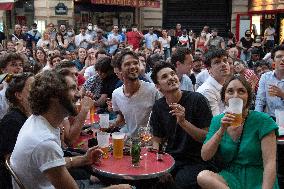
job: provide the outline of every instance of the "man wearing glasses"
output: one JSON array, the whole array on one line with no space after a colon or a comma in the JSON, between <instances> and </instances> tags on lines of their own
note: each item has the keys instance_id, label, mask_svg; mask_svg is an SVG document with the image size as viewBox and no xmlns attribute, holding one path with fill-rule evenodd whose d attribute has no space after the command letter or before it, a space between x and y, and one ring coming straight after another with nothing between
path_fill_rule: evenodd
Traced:
<instances>
[{"instance_id":1,"label":"man wearing glasses","mask_svg":"<svg viewBox=\"0 0 284 189\"><path fill-rule=\"evenodd\" d=\"M276 47L272 50L271 56L273 60L275 66L275 70L273 71L267 72L263 74L262 75L259 82L259 87L257 92L256 101L256 105L255 110L257 111L264 112L266 108L268 114L275 119L275 110L278 109L284 109L284 45L281 45Z\"/></svg>"}]
</instances>

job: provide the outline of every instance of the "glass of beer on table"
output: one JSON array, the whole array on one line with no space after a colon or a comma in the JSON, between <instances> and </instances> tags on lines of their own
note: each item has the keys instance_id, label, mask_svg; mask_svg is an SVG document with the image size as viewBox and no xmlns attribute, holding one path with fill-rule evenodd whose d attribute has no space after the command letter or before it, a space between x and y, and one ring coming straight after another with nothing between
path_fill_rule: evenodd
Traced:
<instances>
[{"instance_id":1,"label":"glass of beer on table","mask_svg":"<svg viewBox=\"0 0 284 189\"><path fill-rule=\"evenodd\" d=\"M100 148L104 153L103 154L103 158L106 159L109 157L109 144L110 134L106 132L97 132L97 137L98 145Z\"/></svg>"},{"instance_id":2,"label":"glass of beer on table","mask_svg":"<svg viewBox=\"0 0 284 189\"><path fill-rule=\"evenodd\" d=\"M125 134L120 132L114 132L113 134L112 132L112 136L113 150L113 154L114 158L119 159L123 158L123 152L124 144L124 140Z\"/></svg>"},{"instance_id":3,"label":"glass of beer on table","mask_svg":"<svg viewBox=\"0 0 284 189\"><path fill-rule=\"evenodd\" d=\"M243 120L242 115L243 104L243 100L240 98L232 98L228 100L229 104L229 106L228 111L234 115L235 116L235 120L233 122L230 126L239 126L241 125Z\"/></svg>"}]
</instances>

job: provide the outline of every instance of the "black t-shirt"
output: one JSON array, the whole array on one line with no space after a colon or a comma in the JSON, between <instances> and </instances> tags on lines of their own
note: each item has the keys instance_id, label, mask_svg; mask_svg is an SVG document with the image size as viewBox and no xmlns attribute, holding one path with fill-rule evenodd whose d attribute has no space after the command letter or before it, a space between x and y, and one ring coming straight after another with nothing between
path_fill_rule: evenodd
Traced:
<instances>
[{"instance_id":1,"label":"black t-shirt","mask_svg":"<svg viewBox=\"0 0 284 189\"><path fill-rule=\"evenodd\" d=\"M248 41L243 37L239 40L242 42L242 46L248 49L252 47L253 39L254 38L250 38L250 40Z\"/></svg>"},{"instance_id":2,"label":"black t-shirt","mask_svg":"<svg viewBox=\"0 0 284 189\"><path fill-rule=\"evenodd\" d=\"M4 160L5 162L4 156L12 152L14 148L17 138L19 132L25 122L27 118L28 117L19 110L20 109L12 108L2 119L0 122L0 179L0 186L3 188L12 188L11 181L11 176L10 176L8 171L7 170L4 166Z\"/></svg>"},{"instance_id":3,"label":"black t-shirt","mask_svg":"<svg viewBox=\"0 0 284 189\"><path fill-rule=\"evenodd\" d=\"M201 151L202 143L196 141L183 129L178 125L176 121L176 117L171 115L169 112L171 110L166 102L165 96L162 99L157 100L153 107L151 116L150 123L153 129L153 135L160 138L167 140L166 152L172 155L176 161L190 161L198 163L202 162L201 155L200 156ZM185 119L194 125L199 128L204 128L209 127L212 117L212 115L209 104L207 100L204 96L199 93L195 92L183 91L182 97L178 103L185 108Z\"/></svg>"},{"instance_id":4,"label":"black t-shirt","mask_svg":"<svg viewBox=\"0 0 284 189\"><path fill-rule=\"evenodd\" d=\"M2 41L6 39L5 34L4 33L0 31L0 43L2 43Z\"/></svg>"},{"instance_id":5,"label":"black t-shirt","mask_svg":"<svg viewBox=\"0 0 284 189\"><path fill-rule=\"evenodd\" d=\"M106 78L102 80L102 85L101 92L99 93L103 94L107 94L108 98L111 98L112 97L112 93L116 88L117 84L119 81L119 80L115 74L112 74L110 75Z\"/></svg>"},{"instance_id":6,"label":"black t-shirt","mask_svg":"<svg viewBox=\"0 0 284 189\"><path fill-rule=\"evenodd\" d=\"M2 119L0 122L0 152L1 156L12 152L14 148L17 138L18 134L20 130L27 118L27 116L18 109L16 108L12 108Z\"/></svg>"}]
</instances>

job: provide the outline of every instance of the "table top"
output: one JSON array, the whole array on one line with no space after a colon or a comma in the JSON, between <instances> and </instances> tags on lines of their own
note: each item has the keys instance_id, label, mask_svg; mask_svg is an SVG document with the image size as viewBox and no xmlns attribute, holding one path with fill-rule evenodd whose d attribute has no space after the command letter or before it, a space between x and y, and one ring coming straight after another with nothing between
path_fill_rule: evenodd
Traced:
<instances>
[{"instance_id":1,"label":"table top","mask_svg":"<svg viewBox=\"0 0 284 189\"><path fill-rule=\"evenodd\" d=\"M284 143L284 136L279 136L277 139L277 144L283 145Z\"/></svg>"},{"instance_id":2,"label":"table top","mask_svg":"<svg viewBox=\"0 0 284 189\"><path fill-rule=\"evenodd\" d=\"M171 155L167 154L162 155L162 161L157 161L156 157L156 153L152 152L147 152L147 156L146 153L147 149L143 148L141 154L142 156L142 160L140 160L140 167L133 167L131 163L131 156L125 156L121 159L115 159L112 155L107 159L102 159L101 164L99 165L94 165L93 168L94 172L107 177L122 179L131 180L137 180L155 178L161 176L165 173L169 172L174 168L175 161Z\"/></svg>"}]
</instances>

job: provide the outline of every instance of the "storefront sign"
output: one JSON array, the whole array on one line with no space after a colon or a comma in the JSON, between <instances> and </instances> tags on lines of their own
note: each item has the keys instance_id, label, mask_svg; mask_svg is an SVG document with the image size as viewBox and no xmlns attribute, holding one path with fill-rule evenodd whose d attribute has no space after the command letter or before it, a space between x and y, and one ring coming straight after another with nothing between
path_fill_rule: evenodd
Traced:
<instances>
[{"instance_id":1,"label":"storefront sign","mask_svg":"<svg viewBox=\"0 0 284 189\"><path fill-rule=\"evenodd\" d=\"M123 6L140 7L146 7L159 8L160 6L160 1L158 0L92 0L90 1L94 4L97 4L112 5Z\"/></svg>"},{"instance_id":2,"label":"storefront sign","mask_svg":"<svg viewBox=\"0 0 284 189\"><path fill-rule=\"evenodd\" d=\"M68 10L67 6L63 3L58 3L55 7L55 15L67 15L68 11Z\"/></svg>"}]
</instances>

